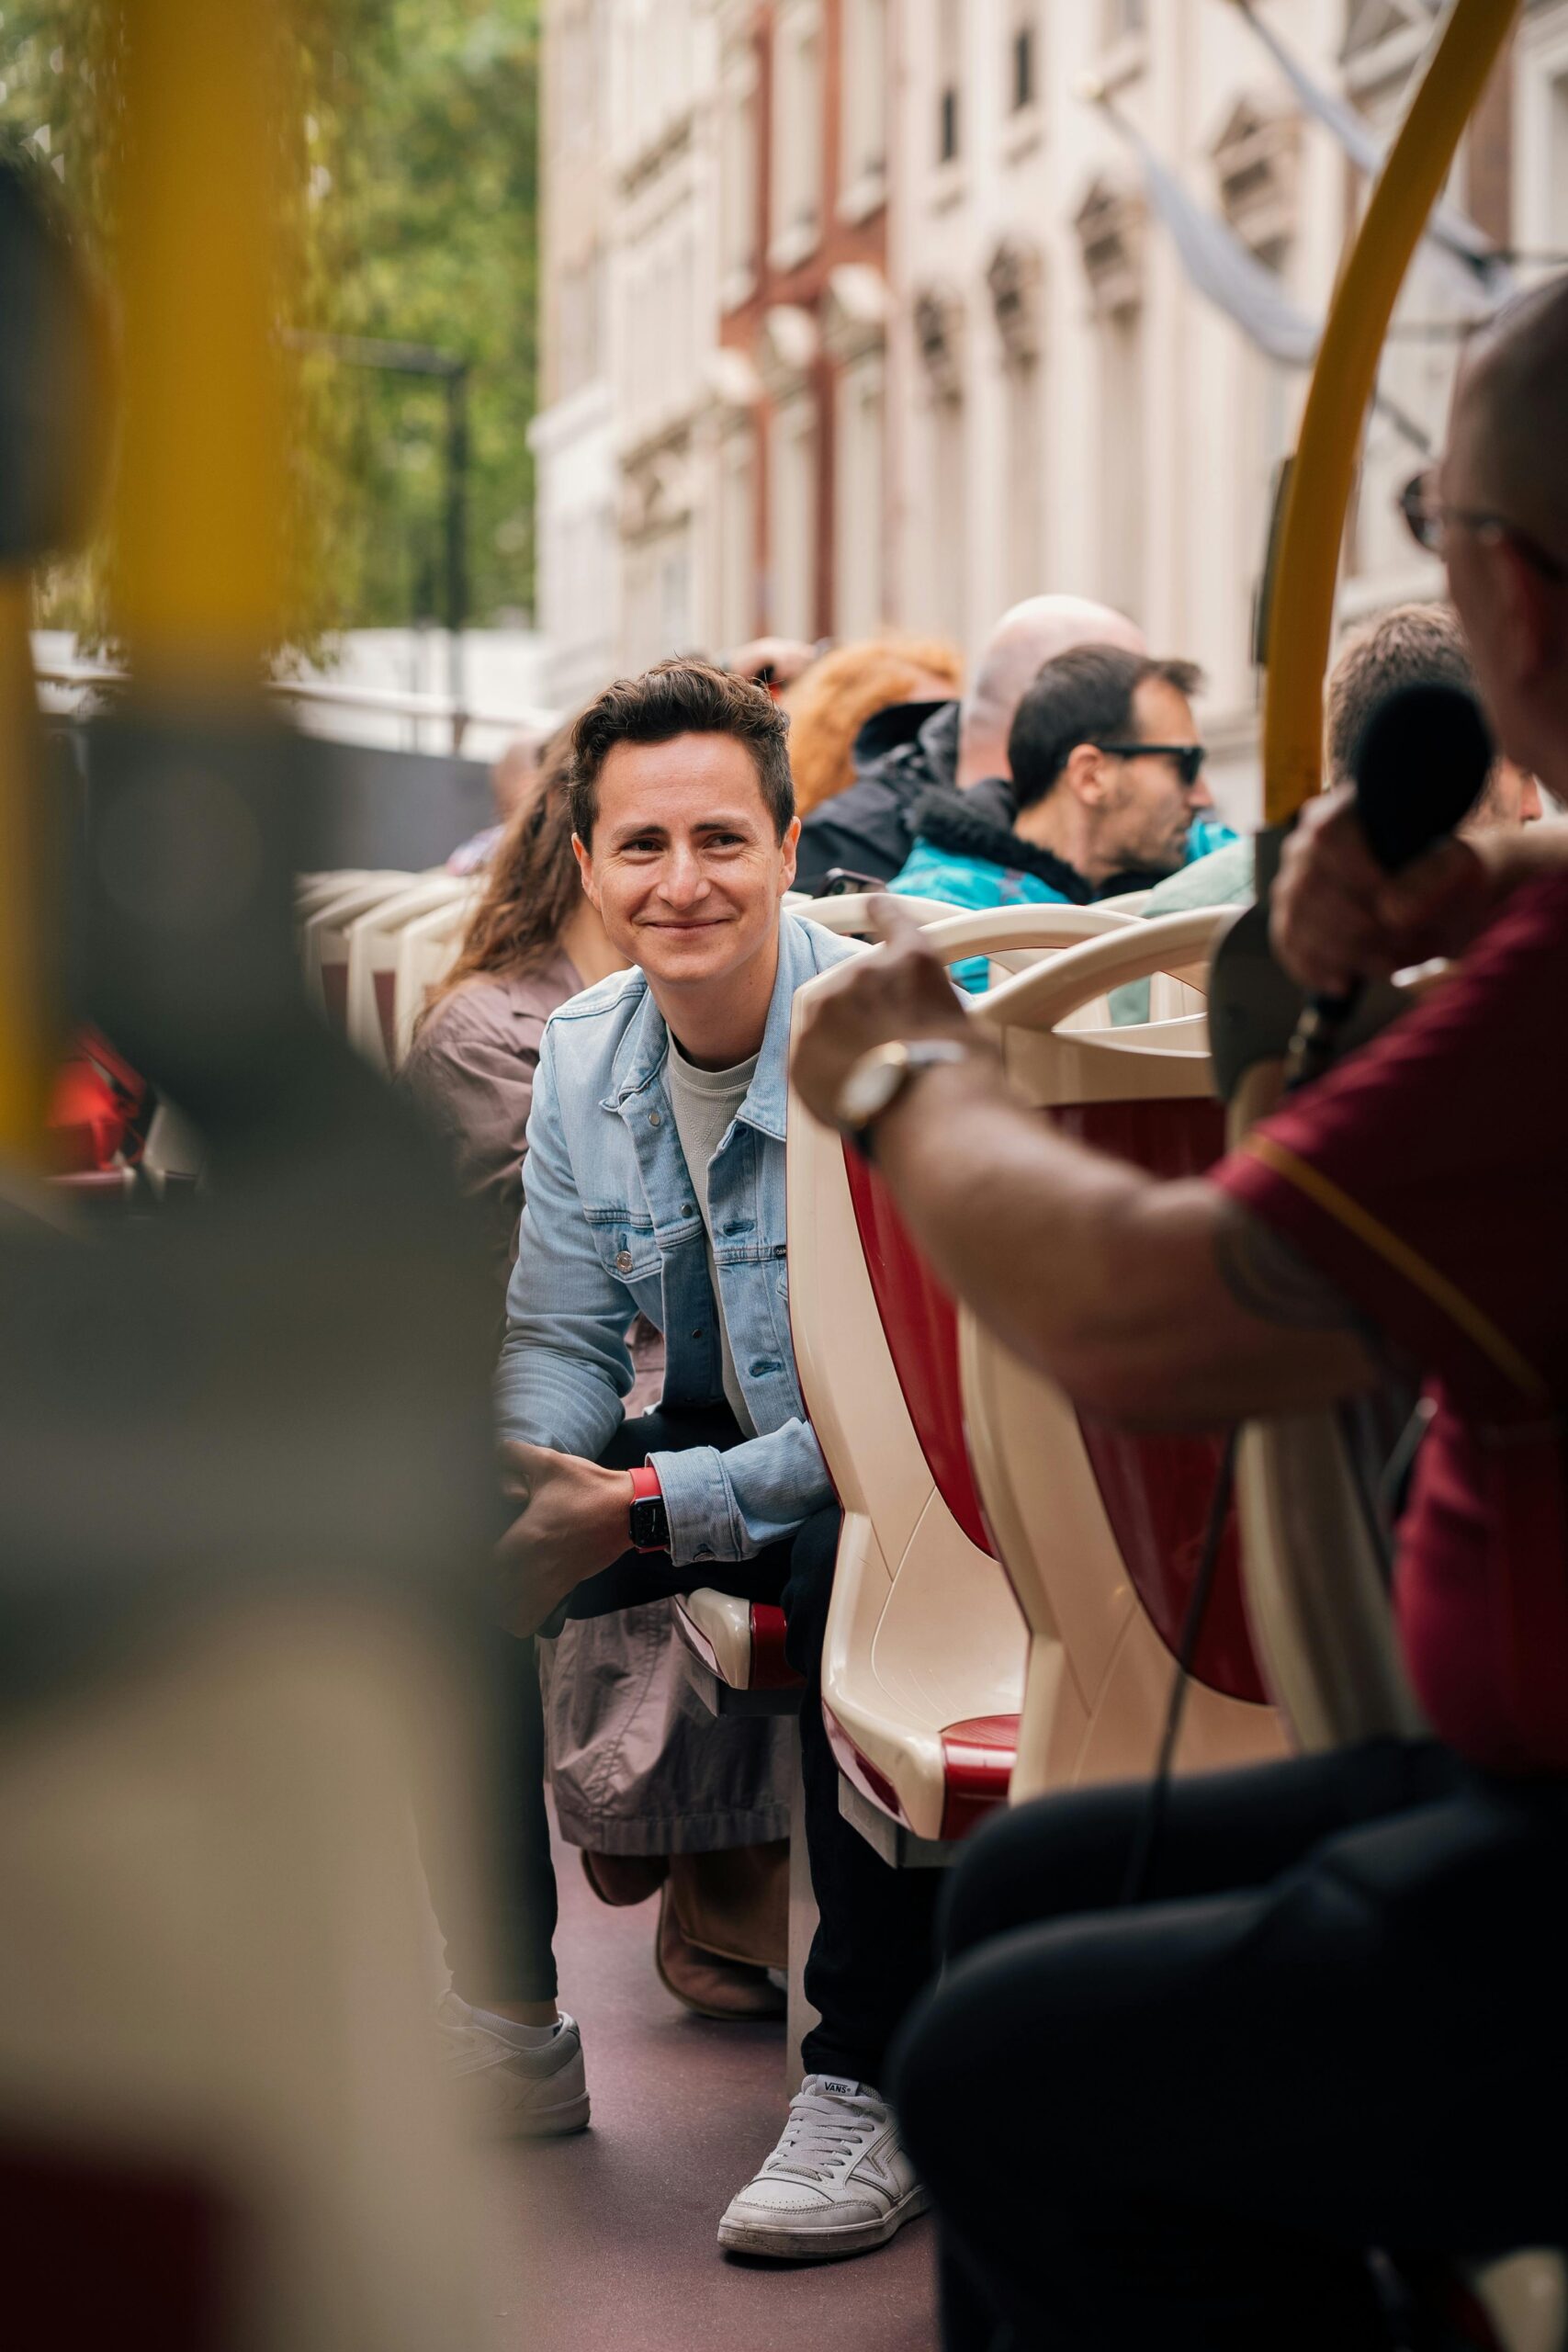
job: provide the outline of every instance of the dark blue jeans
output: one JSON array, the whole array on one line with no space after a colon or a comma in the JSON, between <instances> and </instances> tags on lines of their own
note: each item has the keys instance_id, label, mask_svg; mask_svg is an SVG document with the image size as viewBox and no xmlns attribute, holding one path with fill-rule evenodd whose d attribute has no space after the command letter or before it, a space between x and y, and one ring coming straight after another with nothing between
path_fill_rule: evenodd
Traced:
<instances>
[{"instance_id":1,"label":"dark blue jeans","mask_svg":"<svg viewBox=\"0 0 1568 2352\"><path fill-rule=\"evenodd\" d=\"M806 1969L806 1992L821 2018L803 2045L806 2069L880 2084L889 2039L931 1972L938 1872L892 1870L839 1814L839 1771L828 1741L821 1708L821 1660L840 1527L840 1513L830 1507L815 1513L789 1538L746 1562L679 1568L659 1556L631 1552L576 1589L566 1607L571 1617L597 1616L638 1601L705 1585L782 1606L786 1621L786 1654L804 1679L800 1728L807 1838L812 1882L821 1918ZM601 1459L612 1466L634 1466L652 1453L707 1443L726 1447L739 1442L741 1432L726 1408L686 1416L650 1413L626 1423Z\"/></svg>"}]
</instances>

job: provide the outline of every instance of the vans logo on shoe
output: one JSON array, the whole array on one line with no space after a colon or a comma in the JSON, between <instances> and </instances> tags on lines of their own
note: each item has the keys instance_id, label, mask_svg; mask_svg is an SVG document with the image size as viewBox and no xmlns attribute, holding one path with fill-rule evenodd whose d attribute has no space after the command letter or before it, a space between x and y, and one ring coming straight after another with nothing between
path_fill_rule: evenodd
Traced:
<instances>
[{"instance_id":1,"label":"vans logo on shoe","mask_svg":"<svg viewBox=\"0 0 1568 2352\"><path fill-rule=\"evenodd\" d=\"M821 2087L824 2092L844 2098L860 2098L861 2086L857 2082L835 2080L831 2078L821 2077Z\"/></svg>"}]
</instances>

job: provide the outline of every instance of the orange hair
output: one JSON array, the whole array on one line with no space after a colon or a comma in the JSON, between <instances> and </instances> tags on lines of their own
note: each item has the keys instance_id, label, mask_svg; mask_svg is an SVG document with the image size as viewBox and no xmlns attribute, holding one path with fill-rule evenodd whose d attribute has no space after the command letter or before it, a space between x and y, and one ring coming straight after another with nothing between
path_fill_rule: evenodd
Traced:
<instances>
[{"instance_id":1,"label":"orange hair","mask_svg":"<svg viewBox=\"0 0 1568 2352\"><path fill-rule=\"evenodd\" d=\"M934 676L958 692L962 683L962 656L949 641L889 636L842 645L810 665L783 698L790 715L789 749L797 810L802 816L853 782L852 744L863 723L878 710L913 697L926 677Z\"/></svg>"}]
</instances>

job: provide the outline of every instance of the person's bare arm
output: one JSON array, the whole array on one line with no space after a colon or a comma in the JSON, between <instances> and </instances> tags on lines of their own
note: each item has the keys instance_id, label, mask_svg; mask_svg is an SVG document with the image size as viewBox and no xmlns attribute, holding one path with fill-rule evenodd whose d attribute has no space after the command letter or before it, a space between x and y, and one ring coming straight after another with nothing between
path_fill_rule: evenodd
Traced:
<instances>
[{"instance_id":1,"label":"person's bare arm","mask_svg":"<svg viewBox=\"0 0 1568 2352\"><path fill-rule=\"evenodd\" d=\"M1023 1359L1050 1374L1087 1409L1145 1427L1201 1427L1249 1414L1313 1408L1373 1384L1380 1366L1348 1308L1256 1220L1202 1181L1164 1182L1060 1136L1017 1099L993 1056L977 1049L966 1061L929 1069L876 1124L876 1158L916 1239L940 1278ZM814 1002L796 1051L795 1080L810 1109L829 1120L844 1074L862 1052L890 1038L950 1035L973 1044L976 1033L912 922L898 910L885 955L857 960Z\"/></svg>"}]
</instances>

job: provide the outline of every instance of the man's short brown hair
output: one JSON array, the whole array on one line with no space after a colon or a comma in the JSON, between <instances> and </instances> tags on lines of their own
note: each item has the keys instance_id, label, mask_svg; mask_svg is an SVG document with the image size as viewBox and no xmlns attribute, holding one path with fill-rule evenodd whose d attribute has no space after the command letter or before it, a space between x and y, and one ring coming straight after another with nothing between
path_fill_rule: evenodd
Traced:
<instances>
[{"instance_id":1,"label":"man's short brown hair","mask_svg":"<svg viewBox=\"0 0 1568 2352\"><path fill-rule=\"evenodd\" d=\"M699 659L675 657L660 662L639 676L613 682L581 713L572 730L570 802L573 829L584 844L591 844L597 810L597 783L606 757L618 743L659 744L688 733L728 735L743 743L753 760L761 793L781 842L795 814L795 797L786 743L788 719L763 687Z\"/></svg>"},{"instance_id":2,"label":"man's short brown hair","mask_svg":"<svg viewBox=\"0 0 1568 2352\"><path fill-rule=\"evenodd\" d=\"M1390 694L1413 685L1450 685L1475 695L1476 677L1457 617L1448 606L1432 604L1410 604L1387 612L1350 637L1333 667L1327 685L1327 750L1331 782L1348 782L1355 747L1372 712Z\"/></svg>"}]
</instances>

